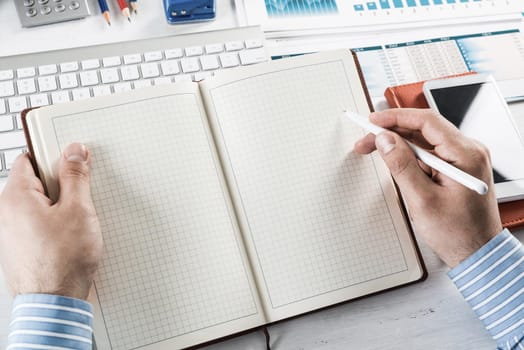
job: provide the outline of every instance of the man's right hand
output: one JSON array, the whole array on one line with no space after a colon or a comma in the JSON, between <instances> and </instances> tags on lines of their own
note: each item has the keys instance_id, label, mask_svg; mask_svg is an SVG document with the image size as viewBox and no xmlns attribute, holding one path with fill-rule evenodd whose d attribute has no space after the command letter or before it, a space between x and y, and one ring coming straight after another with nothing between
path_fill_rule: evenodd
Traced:
<instances>
[{"instance_id":1,"label":"man's right hand","mask_svg":"<svg viewBox=\"0 0 524 350\"><path fill-rule=\"evenodd\" d=\"M444 261L450 268L455 266L472 254L502 230L494 188L489 153L483 145L462 135L459 130L443 117L430 110L408 109L392 109L381 112L371 113L370 122L396 132L384 132L376 136L369 134L355 144L355 152L366 155L377 149L384 160L404 197L416 232ZM420 146L433 151L436 155L460 169L485 181L489 187L488 193L482 196L421 163L407 144L399 135Z\"/></svg>"}]
</instances>

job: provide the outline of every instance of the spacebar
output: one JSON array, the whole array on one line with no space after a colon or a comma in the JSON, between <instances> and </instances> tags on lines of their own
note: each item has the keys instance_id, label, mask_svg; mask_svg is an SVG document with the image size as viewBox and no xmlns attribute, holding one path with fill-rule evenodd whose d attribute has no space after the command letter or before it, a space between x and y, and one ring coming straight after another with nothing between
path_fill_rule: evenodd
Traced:
<instances>
[{"instance_id":1,"label":"spacebar","mask_svg":"<svg viewBox=\"0 0 524 350\"><path fill-rule=\"evenodd\" d=\"M24 147L26 144L24 136L23 131L19 130L21 131L8 132L4 133L0 133L0 150L7 149Z\"/></svg>"}]
</instances>

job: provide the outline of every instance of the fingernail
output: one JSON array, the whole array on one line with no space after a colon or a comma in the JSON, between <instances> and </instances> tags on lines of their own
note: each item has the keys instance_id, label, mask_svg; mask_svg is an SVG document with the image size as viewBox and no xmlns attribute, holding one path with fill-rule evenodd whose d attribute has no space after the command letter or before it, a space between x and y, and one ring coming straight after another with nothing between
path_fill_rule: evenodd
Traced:
<instances>
[{"instance_id":1,"label":"fingernail","mask_svg":"<svg viewBox=\"0 0 524 350\"><path fill-rule=\"evenodd\" d=\"M64 151L64 155L67 161L74 162L85 162L87 159L87 149L85 145L78 143L73 143L68 146Z\"/></svg>"},{"instance_id":2,"label":"fingernail","mask_svg":"<svg viewBox=\"0 0 524 350\"><path fill-rule=\"evenodd\" d=\"M376 136L376 138L375 143L379 152L385 155L392 151L395 147L395 140L393 136L389 134L386 133L382 133Z\"/></svg>"}]
</instances>

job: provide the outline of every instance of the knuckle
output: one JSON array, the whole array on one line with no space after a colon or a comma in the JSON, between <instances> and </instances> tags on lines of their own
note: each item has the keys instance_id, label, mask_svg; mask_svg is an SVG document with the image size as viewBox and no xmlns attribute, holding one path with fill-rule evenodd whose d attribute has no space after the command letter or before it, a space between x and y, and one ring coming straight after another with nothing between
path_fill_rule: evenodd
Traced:
<instances>
[{"instance_id":1,"label":"knuckle","mask_svg":"<svg viewBox=\"0 0 524 350\"><path fill-rule=\"evenodd\" d=\"M473 164L480 166L489 166L491 163L491 158L489 149L485 145L480 142L475 140L471 140L471 145L469 149L470 158L473 160Z\"/></svg>"},{"instance_id":2,"label":"knuckle","mask_svg":"<svg viewBox=\"0 0 524 350\"><path fill-rule=\"evenodd\" d=\"M68 177L76 178L87 179L89 174L89 170L87 164L79 162L74 162L76 163L72 163L68 165L64 172L64 175Z\"/></svg>"},{"instance_id":3,"label":"knuckle","mask_svg":"<svg viewBox=\"0 0 524 350\"><path fill-rule=\"evenodd\" d=\"M388 163L391 172L394 177L402 176L412 164L413 159L404 157L392 157Z\"/></svg>"},{"instance_id":4,"label":"knuckle","mask_svg":"<svg viewBox=\"0 0 524 350\"><path fill-rule=\"evenodd\" d=\"M484 163L490 163L491 156L490 153L489 149L483 144L479 142L477 144L479 156Z\"/></svg>"}]
</instances>

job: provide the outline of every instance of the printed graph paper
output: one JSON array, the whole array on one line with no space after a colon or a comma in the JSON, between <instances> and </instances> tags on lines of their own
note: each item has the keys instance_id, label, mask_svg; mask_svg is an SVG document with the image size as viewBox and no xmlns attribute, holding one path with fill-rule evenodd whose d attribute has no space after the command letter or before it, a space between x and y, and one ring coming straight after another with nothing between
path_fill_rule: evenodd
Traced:
<instances>
[{"instance_id":1,"label":"printed graph paper","mask_svg":"<svg viewBox=\"0 0 524 350\"><path fill-rule=\"evenodd\" d=\"M242 200L243 209L257 253L256 262L261 266L265 285L274 309L333 291L407 270L405 259L377 175L373 159L351 153L352 145L364 133L343 117L343 109L354 109L355 105L343 63L336 60L326 63L288 69L273 73L262 74L212 89L211 94L237 189Z\"/></svg>"}]
</instances>

